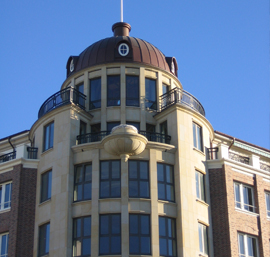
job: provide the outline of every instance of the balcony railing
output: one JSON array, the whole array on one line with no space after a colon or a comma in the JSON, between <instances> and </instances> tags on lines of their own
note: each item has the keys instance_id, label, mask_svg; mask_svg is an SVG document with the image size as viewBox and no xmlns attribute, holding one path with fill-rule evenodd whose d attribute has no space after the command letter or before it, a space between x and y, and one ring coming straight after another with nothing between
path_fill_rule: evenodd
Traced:
<instances>
[{"instance_id":1,"label":"balcony railing","mask_svg":"<svg viewBox=\"0 0 270 257\"><path fill-rule=\"evenodd\" d=\"M77 144L80 144L89 143L101 141L104 137L110 134L110 131L100 131L102 132L97 132L80 135L77 136ZM159 133L149 132L143 131L139 131L139 135L140 134L144 136L150 141L151 141L170 144L171 136Z\"/></svg>"},{"instance_id":2,"label":"balcony railing","mask_svg":"<svg viewBox=\"0 0 270 257\"><path fill-rule=\"evenodd\" d=\"M38 114L38 118L40 118L47 113L57 108L67 104L73 103L79 106L80 108L85 109L85 102L86 96L74 88L68 87L56 93L47 99L43 104L40 109Z\"/></svg>"},{"instance_id":3,"label":"balcony railing","mask_svg":"<svg viewBox=\"0 0 270 257\"><path fill-rule=\"evenodd\" d=\"M250 165L249 164L249 157L242 156L238 154L230 152L229 153L229 159L239 162L246 164Z\"/></svg>"},{"instance_id":4,"label":"balcony railing","mask_svg":"<svg viewBox=\"0 0 270 257\"><path fill-rule=\"evenodd\" d=\"M218 159L218 147L213 147L215 148L208 148L207 151L207 159L210 160L214 160Z\"/></svg>"},{"instance_id":5,"label":"balcony railing","mask_svg":"<svg viewBox=\"0 0 270 257\"><path fill-rule=\"evenodd\" d=\"M178 103L183 104L195 110L204 116L205 116L205 111L203 107L199 101L193 96L189 93L179 88L175 88L160 96L160 107L161 111L174 104Z\"/></svg>"},{"instance_id":6,"label":"balcony railing","mask_svg":"<svg viewBox=\"0 0 270 257\"><path fill-rule=\"evenodd\" d=\"M28 157L28 159L37 159L37 156L38 148L32 147L27 147Z\"/></svg>"},{"instance_id":7,"label":"balcony railing","mask_svg":"<svg viewBox=\"0 0 270 257\"><path fill-rule=\"evenodd\" d=\"M264 170L265 171L269 171L270 173L270 165L268 165L264 163L260 163L260 169Z\"/></svg>"},{"instance_id":8,"label":"balcony railing","mask_svg":"<svg viewBox=\"0 0 270 257\"><path fill-rule=\"evenodd\" d=\"M13 151L13 152L3 155L0 156L0 163L6 162L11 160L16 159L16 151Z\"/></svg>"}]
</instances>

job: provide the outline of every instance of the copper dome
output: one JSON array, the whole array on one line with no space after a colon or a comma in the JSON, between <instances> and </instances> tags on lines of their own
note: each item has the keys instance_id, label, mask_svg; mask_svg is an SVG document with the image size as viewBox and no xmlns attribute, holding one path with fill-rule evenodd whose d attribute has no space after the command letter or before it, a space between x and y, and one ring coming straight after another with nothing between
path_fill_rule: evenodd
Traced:
<instances>
[{"instance_id":1,"label":"copper dome","mask_svg":"<svg viewBox=\"0 0 270 257\"><path fill-rule=\"evenodd\" d=\"M119 62L142 63L146 65L150 65L164 70L172 73L177 76L177 72L172 72L170 68L171 68L171 63L168 64L167 61L173 59L174 65L177 71L177 64L175 58L166 58L161 51L151 44L141 39L135 38L129 36L130 24L120 22L113 25L114 36L112 37L106 38L94 43L88 47L78 56L72 56L68 59L67 66L67 76L68 76L86 68L102 64L110 63ZM119 45L124 43L128 46L129 50L128 54L125 56L120 56L118 49ZM71 63L72 62L73 67L71 70Z\"/></svg>"}]
</instances>

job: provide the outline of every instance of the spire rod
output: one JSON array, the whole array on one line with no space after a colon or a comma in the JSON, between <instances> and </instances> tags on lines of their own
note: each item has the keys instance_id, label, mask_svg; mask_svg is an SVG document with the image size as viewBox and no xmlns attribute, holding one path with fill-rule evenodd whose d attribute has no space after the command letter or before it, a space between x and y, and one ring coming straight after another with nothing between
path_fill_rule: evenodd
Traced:
<instances>
[{"instance_id":1,"label":"spire rod","mask_svg":"<svg viewBox=\"0 0 270 257\"><path fill-rule=\"evenodd\" d=\"M121 0L121 22L123 22L123 0Z\"/></svg>"}]
</instances>

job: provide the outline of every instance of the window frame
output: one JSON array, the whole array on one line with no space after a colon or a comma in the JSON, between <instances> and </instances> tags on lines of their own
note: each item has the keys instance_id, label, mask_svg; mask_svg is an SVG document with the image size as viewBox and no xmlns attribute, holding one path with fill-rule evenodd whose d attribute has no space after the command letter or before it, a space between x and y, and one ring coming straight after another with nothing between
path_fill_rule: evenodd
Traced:
<instances>
[{"instance_id":1,"label":"window frame","mask_svg":"<svg viewBox=\"0 0 270 257\"><path fill-rule=\"evenodd\" d=\"M128 163L128 172L129 190L129 198L141 198L150 199L150 190L149 165L149 161L137 160L129 160ZM140 163L146 163L147 165L147 179L141 178L140 173L141 175L141 167ZM135 196L131 196L130 193L130 182L137 182L137 195ZM130 175L130 166L132 162L137 163L136 171L137 175L136 173L137 178L132 178ZM141 182L146 182L148 187L148 193L147 191L148 196L143 196L145 195L141 194Z\"/></svg>"},{"instance_id":2,"label":"window frame","mask_svg":"<svg viewBox=\"0 0 270 257\"><path fill-rule=\"evenodd\" d=\"M249 212L255 213L255 208L256 210L255 203L254 194L254 190L253 186L247 185L240 182L238 182L234 181L234 192L235 208L238 209ZM251 198L252 204L253 205L244 203L244 191L243 193L244 188L252 189L251 190ZM240 186L239 187L239 193L240 201L237 201L236 185ZM248 206L246 209L245 206ZM250 196L248 195L247 195L248 197ZM250 199L249 197L248 199ZM240 204L240 208L239 206Z\"/></svg>"},{"instance_id":3,"label":"window frame","mask_svg":"<svg viewBox=\"0 0 270 257\"><path fill-rule=\"evenodd\" d=\"M10 181L0 184L1 191L0 198L0 212L2 211L9 210L11 207L12 188L12 181ZM6 188L8 184L9 186L8 201L6 201ZM6 208L5 205L8 204L8 205Z\"/></svg>"},{"instance_id":4,"label":"window frame","mask_svg":"<svg viewBox=\"0 0 270 257\"><path fill-rule=\"evenodd\" d=\"M75 165L74 170L74 183L73 198L73 202L79 202L83 201L92 200L92 163L85 163L81 164ZM75 200L75 192L76 186L80 186L82 187L81 192L82 197L81 200L77 200ZM86 174L86 168L89 166L91 166L91 180L89 180L85 181ZM76 182L77 172L77 171L80 167L81 168L82 174L82 179L80 182ZM90 184L90 198L86 197L84 197L85 189L87 184ZM77 199L78 199L78 192L77 194ZM78 189L77 192L79 191Z\"/></svg>"},{"instance_id":5,"label":"window frame","mask_svg":"<svg viewBox=\"0 0 270 257\"><path fill-rule=\"evenodd\" d=\"M49 254L50 247L50 222L46 223L45 223L39 226L39 230L38 247L38 256L44 256ZM43 229L45 229L45 237L42 241L41 234ZM44 242L45 246L45 251L43 252L41 252L41 246ZM48 252L47 249L47 245L48 247ZM46 233L48 233L49 231L49 234ZM48 227L49 225L49 229Z\"/></svg>"},{"instance_id":6,"label":"window frame","mask_svg":"<svg viewBox=\"0 0 270 257\"><path fill-rule=\"evenodd\" d=\"M193 144L194 148L195 148L201 151L201 152L205 152L203 150L204 147L203 142L203 131L202 126L201 126L195 122L192 123L193 131Z\"/></svg>"},{"instance_id":7,"label":"window frame","mask_svg":"<svg viewBox=\"0 0 270 257\"><path fill-rule=\"evenodd\" d=\"M255 246L252 244L253 253L254 257L259 257L259 251L258 242L258 238L255 236L254 236L247 234L239 232L238 233L238 251L239 257L248 257L250 256L248 252L248 251L250 248L248 246L249 241L248 238L249 238L256 241L255 242L256 249L254 250L253 246ZM244 245L243 251L244 249L244 253L240 253L241 249L240 242L240 236L243 236L243 241Z\"/></svg>"},{"instance_id":8,"label":"window frame","mask_svg":"<svg viewBox=\"0 0 270 257\"><path fill-rule=\"evenodd\" d=\"M208 230L208 226L205 225L199 222L198 225L198 229L199 245L199 251L204 255L209 255L209 245ZM201 234L200 231L200 226L201 228Z\"/></svg>"},{"instance_id":9,"label":"window frame","mask_svg":"<svg viewBox=\"0 0 270 257\"><path fill-rule=\"evenodd\" d=\"M92 220L91 216L83 216L81 217L73 218L73 225L72 244L72 256L75 257L91 256L91 238L92 230L91 232L92 226ZM86 239L90 239L90 254L83 254L83 240L85 240ZM84 235L85 228L85 224L84 220L90 218L90 235ZM80 249L81 255L75 255L76 248L75 243L78 241L82 242L81 243L81 247ZM80 228L80 236L74 236L78 233L75 232L76 230L75 226L77 226L76 222L79 220L81 220L80 223L81 227Z\"/></svg>"},{"instance_id":10,"label":"window frame","mask_svg":"<svg viewBox=\"0 0 270 257\"><path fill-rule=\"evenodd\" d=\"M51 122L44 126L43 133L43 152L44 152L52 148L53 148L54 142L54 121ZM47 143L47 137L48 139L48 145L47 145L46 141ZM47 130L48 127L48 132Z\"/></svg>"},{"instance_id":11,"label":"window frame","mask_svg":"<svg viewBox=\"0 0 270 257\"><path fill-rule=\"evenodd\" d=\"M127 73L126 78L126 106L137 107L141 106L140 105L140 100L139 102L140 97L139 76L133 75L128 75ZM134 78L135 76L138 80L138 84L136 85L137 87L136 89L137 97L129 97L128 94L129 91L127 87L128 87L128 82L127 84L128 79L127 78L129 77L133 77ZM138 103L132 104L128 104L128 101L134 101L135 103L135 101ZM133 86L135 89L134 85Z\"/></svg>"},{"instance_id":12,"label":"window frame","mask_svg":"<svg viewBox=\"0 0 270 257\"><path fill-rule=\"evenodd\" d=\"M121 106L121 78L120 74L116 75L107 75L107 107L116 106ZM109 86L111 85L113 85L108 83L110 77L116 77L114 78L118 77L119 79L119 87L113 90L116 95L117 92L117 97L113 98L112 97L110 94L111 90L109 93ZM108 103L111 101L118 101L117 104L112 103L114 104Z\"/></svg>"},{"instance_id":13,"label":"window frame","mask_svg":"<svg viewBox=\"0 0 270 257\"><path fill-rule=\"evenodd\" d=\"M0 234L0 252L0 256L4 257L8 257L8 247L9 237L9 233L7 232L5 233ZM6 239L7 237L6 241L5 252L3 253L1 252L2 250L2 245L3 237L6 236L7 236Z\"/></svg>"},{"instance_id":14,"label":"window frame","mask_svg":"<svg viewBox=\"0 0 270 257\"><path fill-rule=\"evenodd\" d=\"M267 218L270 218L270 192L266 191L265 192L265 196L266 204L266 208Z\"/></svg>"},{"instance_id":15,"label":"window frame","mask_svg":"<svg viewBox=\"0 0 270 257\"><path fill-rule=\"evenodd\" d=\"M176 219L174 218L169 217L165 216L159 216L159 254L160 256L169 257L177 257L177 241L176 224ZM167 245L166 253L168 254L163 255L160 250L161 248L161 239L166 240L166 247ZM161 219L164 219L165 221L165 236L160 234L161 230ZM175 249L175 253L169 254L169 241L172 241L172 245L174 242ZM169 220L171 220L171 227L169 230ZM169 232L171 229L171 232L172 236L169 236ZM173 252L173 247L172 250Z\"/></svg>"},{"instance_id":16,"label":"window frame","mask_svg":"<svg viewBox=\"0 0 270 257\"><path fill-rule=\"evenodd\" d=\"M99 193L99 197L100 199L117 198L121 198L121 160L102 160L104 161L100 161L100 178L99 189L100 187ZM102 179L101 172L102 174L102 163L104 163L107 162L109 163L109 168L108 174L109 172L108 179ZM114 162L118 162L119 164L119 178L113 178L112 175L112 163ZM114 181L118 181L119 183L119 194L115 195L116 196L112 195L112 182ZM107 182L105 181L109 182L109 196L102 196L102 191L104 191L102 187L102 182Z\"/></svg>"},{"instance_id":17,"label":"window frame","mask_svg":"<svg viewBox=\"0 0 270 257\"><path fill-rule=\"evenodd\" d=\"M51 199L52 185L52 170L48 170L48 171L42 173L41 175L41 179L40 194L40 203L46 202L47 201ZM46 186L46 191L45 191L46 195L47 196L43 198L43 190L45 190L44 187L43 182L43 178L48 175L49 176L47 180L47 182L45 186Z\"/></svg>"},{"instance_id":18,"label":"window frame","mask_svg":"<svg viewBox=\"0 0 270 257\"><path fill-rule=\"evenodd\" d=\"M149 78L145 77L145 105L146 109L157 110L158 99L157 94L157 80L152 78ZM150 93L151 93L150 86L150 84L146 83L147 80L152 81L156 82L155 83L155 97L154 101L151 100L147 98L147 94L148 94L152 96ZM147 90L148 88L149 92ZM148 87L149 85L149 89ZM150 96L149 98L151 98Z\"/></svg>"},{"instance_id":19,"label":"window frame","mask_svg":"<svg viewBox=\"0 0 270 257\"><path fill-rule=\"evenodd\" d=\"M175 184L174 171L174 167L175 166L164 163L157 163L157 173L158 191L158 200L171 202L175 202ZM167 176L166 172L167 166L172 168L172 176L173 182L167 182ZM167 186L169 186L173 188L173 199L169 199L167 193ZM162 183L164 186L164 190L165 198L160 198L159 189L159 187ZM159 180L159 172L158 165L163 166L163 181Z\"/></svg>"},{"instance_id":20,"label":"window frame","mask_svg":"<svg viewBox=\"0 0 270 257\"><path fill-rule=\"evenodd\" d=\"M89 110L97 109L101 108L101 77L97 77L95 78L91 78L89 81ZM98 86L100 87L100 92L99 99L95 99L93 100L91 99L92 95L92 84L90 84L94 81L98 81L99 79L100 83ZM98 103L98 105L99 106L95 107L94 103Z\"/></svg>"},{"instance_id":21,"label":"window frame","mask_svg":"<svg viewBox=\"0 0 270 257\"><path fill-rule=\"evenodd\" d=\"M206 202L206 198L205 183L205 174L204 174L201 172L197 170L195 170L196 189L196 195L197 199L202 200L200 201Z\"/></svg>"},{"instance_id":22,"label":"window frame","mask_svg":"<svg viewBox=\"0 0 270 257\"><path fill-rule=\"evenodd\" d=\"M122 250L122 246L121 239L122 241L121 228L122 227L121 214L119 213L113 213L111 214L100 214L99 217L99 255L121 255ZM120 224L119 233L114 233L112 232L113 228L113 224L112 219L113 216L118 216L120 219ZM115 237L120 237L119 245L120 251L115 253L112 253L112 238ZM105 238L105 237L109 239L109 252L107 253L101 253L101 248L102 242L101 238ZM101 223L102 218L100 217L106 217L104 216L108 216L108 233L106 234L102 234L101 228L102 229Z\"/></svg>"}]
</instances>

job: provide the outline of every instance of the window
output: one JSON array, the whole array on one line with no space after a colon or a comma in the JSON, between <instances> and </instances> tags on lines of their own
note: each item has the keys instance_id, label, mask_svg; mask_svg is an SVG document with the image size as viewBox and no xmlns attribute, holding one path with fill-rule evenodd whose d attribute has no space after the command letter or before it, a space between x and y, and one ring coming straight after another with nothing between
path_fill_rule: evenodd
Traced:
<instances>
[{"instance_id":1,"label":"window","mask_svg":"<svg viewBox=\"0 0 270 257\"><path fill-rule=\"evenodd\" d=\"M88 142L86 140L86 134L87 124L85 122L81 121L80 122L80 129L79 133L80 137L79 138L79 142L80 144Z\"/></svg>"},{"instance_id":2,"label":"window","mask_svg":"<svg viewBox=\"0 0 270 257\"><path fill-rule=\"evenodd\" d=\"M9 234L7 233L3 234L0 234L0 256L3 257L8 257L8 244Z\"/></svg>"},{"instance_id":3,"label":"window","mask_svg":"<svg viewBox=\"0 0 270 257\"><path fill-rule=\"evenodd\" d=\"M160 132L162 135L160 139L160 142L163 143L169 143L167 139L166 141L166 135L168 135L167 122L166 120L165 122L161 123L160 126Z\"/></svg>"},{"instance_id":4,"label":"window","mask_svg":"<svg viewBox=\"0 0 270 257\"><path fill-rule=\"evenodd\" d=\"M54 132L54 122L53 122L49 124L44 127L44 138L43 147L43 151L45 151L51 148L53 148Z\"/></svg>"},{"instance_id":5,"label":"window","mask_svg":"<svg viewBox=\"0 0 270 257\"><path fill-rule=\"evenodd\" d=\"M118 160L114 161L102 161L100 164L100 198L114 198L121 197L121 173L120 162L121 161Z\"/></svg>"},{"instance_id":6,"label":"window","mask_svg":"<svg viewBox=\"0 0 270 257\"><path fill-rule=\"evenodd\" d=\"M156 80L146 78L145 81L145 108L153 109L156 110L157 108L157 104L156 87Z\"/></svg>"},{"instance_id":7,"label":"window","mask_svg":"<svg viewBox=\"0 0 270 257\"><path fill-rule=\"evenodd\" d=\"M129 197L134 198L149 198L149 166L147 161L135 161L131 160L128 162L129 168Z\"/></svg>"},{"instance_id":8,"label":"window","mask_svg":"<svg viewBox=\"0 0 270 257\"><path fill-rule=\"evenodd\" d=\"M90 82L90 104L89 108L90 110L92 109L101 108L101 78L97 78L95 79L91 79Z\"/></svg>"},{"instance_id":9,"label":"window","mask_svg":"<svg viewBox=\"0 0 270 257\"><path fill-rule=\"evenodd\" d=\"M239 257L257 257L259 256L258 251L257 242L257 238L246 234L238 233L238 239L239 253Z\"/></svg>"},{"instance_id":10,"label":"window","mask_svg":"<svg viewBox=\"0 0 270 257\"><path fill-rule=\"evenodd\" d=\"M159 239L160 255L163 256L171 256L175 257L177 256L176 251L176 226L175 219L170 218L166 217L159 217Z\"/></svg>"},{"instance_id":11,"label":"window","mask_svg":"<svg viewBox=\"0 0 270 257\"><path fill-rule=\"evenodd\" d=\"M91 254L91 216L86 216L88 217L83 217L74 219L73 222L73 257L90 256Z\"/></svg>"},{"instance_id":12,"label":"window","mask_svg":"<svg viewBox=\"0 0 270 257\"><path fill-rule=\"evenodd\" d=\"M162 164L158 163L157 165L158 179L158 199L161 200L169 201L173 202L175 201L174 194L174 180L173 167L170 165Z\"/></svg>"},{"instance_id":13,"label":"window","mask_svg":"<svg viewBox=\"0 0 270 257\"><path fill-rule=\"evenodd\" d=\"M74 201L80 201L87 200L91 200L92 192L92 164L82 164L84 165L79 165L75 167L75 174L74 193Z\"/></svg>"},{"instance_id":14,"label":"window","mask_svg":"<svg viewBox=\"0 0 270 257\"><path fill-rule=\"evenodd\" d=\"M137 128L138 132L140 131L140 123L138 122L131 122L127 121L126 123L127 125L131 125Z\"/></svg>"},{"instance_id":15,"label":"window","mask_svg":"<svg viewBox=\"0 0 270 257\"><path fill-rule=\"evenodd\" d=\"M117 76L107 76L107 106L120 106L120 75L115 75Z\"/></svg>"},{"instance_id":16,"label":"window","mask_svg":"<svg viewBox=\"0 0 270 257\"><path fill-rule=\"evenodd\" d=\"M126 106L139 106L139 77L137 76L128 76L127 74L126 79Z\"/></svg>"},{"instance_id":17,"label":"window","mask_svg":"<svg viewBox=\"0 0 270 257\"><path fill-rule=\"evenodd\" d=\"M0 185L0 211L8 209L11 207L11 197L12 187L12 183L10 182L3 184Z\"/></svg>"},{"instance_id":18,"label":"window","mask_svg":"<svg viewBox=\"0 0 270 257\"><path fill-rule=\"evenodd\" d=\"M201 253L208 255L208 234L207 227L204 225L200 223L198 225L199 241L199 248Z\"/></svg>"},{"instance_id":19,"label":"window","mask_svg":"<svg viewBox=\"0 0 270 257\"><path fill-rule=\"evenodd\" d=\"M252 187L239 183L234 182L235 198L235 204L236 208L237 208L252 212L255 212L254 202L253 189Z\"/></svg>"},{"instance_id":20,"label":"window","mask_svg":"<svg viewBox=\"0 0 270 257\"><path fill-rule=\"evenodd\" d=\"M50 199L51 199L51 195L52 177L52 172L51 170L47 172L46 172L41 175L41 199L40 201L41 203Z\"/></svg>"},{"instance_id":21,"label":"window","mask_svg":"<svg viewBox=\"0 0 270 257\"><path fill-rule=\"evenodd\" d=\"M195 123L193 123L193 139L194 147L200 150L201 151L203 151L202 136L202 128L198 125Z\"/></svg>"},{"instance_id":22,"label":"window","mask_svg":"<svg viewBox=\"0 0 270 257\"><path fill-rule=\"evenodd\" d=\"M265 194L266 200L267 216L269 219L270 217L270 192L266 192Z\"/></svg>"},{"instance_id":23,"label":"window","mask_svg":"<svg viewBox=\"0 0 270 257\"><path fill-rule=\"evenodd\" d=\"M106 215L100 215L100 228L99 249L99 254L102 255L112 255L121 254L121 215L119 214L110 214Z\"/></svg>"},{"instance_id":24,"label":"window","mask_svg":"<svg viewBox=\"0 0 270 257\"><path fill-rule=\"evenodd\" d=\"M50 222L39 227L39 241L38 256L43 256L49 254L49 249L50 231Z\"/></svg>"},{"instance_id":25,"label":"window","mask_svg":"<svg viewBox=\"0 0 270 257\"><path fill-rule=\"evenodd\" d=\"M166 94L169 90L169 86L165 84L162 84L162 94Z\"/></svg>"},{"instance_id":26,"label":"window","mask_svg":"<svg viewBox=\"0 0 270 257\"><path fill-rule=\"evenodd\" d=\"M205 176L201 173L197 171L195 172L196 182L196 197L201 200L204 201L205 201Z\"/></svg>"},{"instance_id":27,"label":"window","mask_svg":"<svg viewBox=\"0 0 270 257\"><path fill-rule=\"evenodd\" d=\"M107 131L110 132L111 132L111 131L115 126L119 126L120 124L120 122L108 122L107 125Z\"/></svg>"},{"instance_id":28,"label":"window","mask_svg":"<svg viewBox=\"0 0 270 257\"><path fill-rule=\"evenodd\" d=\"M138 214L130 214L129 217L129 244L130 254L143 255L151 255L151 243L150 222L150 215Z\"/></svg>"}]
</instances>

